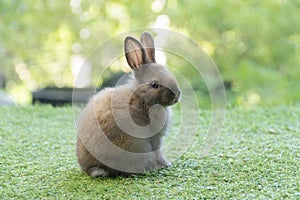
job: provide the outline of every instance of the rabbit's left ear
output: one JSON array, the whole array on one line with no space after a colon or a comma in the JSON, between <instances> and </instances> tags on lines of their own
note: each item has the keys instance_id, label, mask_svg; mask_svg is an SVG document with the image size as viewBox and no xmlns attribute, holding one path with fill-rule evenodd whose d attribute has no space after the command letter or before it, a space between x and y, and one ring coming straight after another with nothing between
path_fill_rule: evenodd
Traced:
<instances>
[{"instance_id":1,"label":"rabbit's left ear","mask_svg":"<svg viewBox=\"0 0 300 200\"><path fill-rule=\"evenodd\" d=\"M145 49L148 60L151 63L156 63L155 56L154 40L153 39L150 33L146 32L145 32L143 33L142 34L140 40L143 45Z\"/></svg>"},{"instance_id":2,"label":"rabbit's left ear","mask_svg":"<svg viewBox=\"0 0 300 200\"><path fill-rule=\"evenodd\" d=\"M145 51L141 43L134 38L132 37L127 37L124 42L125 55L128 63L129 65L132 69L140 67L140 66L148 63L147 61L147 57Z\"/></svg>"}]
</instances>

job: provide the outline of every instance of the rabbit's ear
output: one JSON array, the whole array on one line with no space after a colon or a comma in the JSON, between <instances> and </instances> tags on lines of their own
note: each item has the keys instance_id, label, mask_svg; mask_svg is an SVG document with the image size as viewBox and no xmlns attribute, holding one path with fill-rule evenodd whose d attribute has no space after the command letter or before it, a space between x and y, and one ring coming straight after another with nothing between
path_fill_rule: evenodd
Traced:
<instances>
[{"instance_id":1,"label":"rabbit's ear","mask_svg":"<svg viewBox=\"0 0 300 200\"><path fill-rule=\"evenodd\" d=\"M145 50L138 40L132 37L126 37L125 41L124 42L124 46L126 59L129 65L132 69L137 68L142 65L147 63L147 59L146 55Z\"/></svg>"},{"instance_id":2,"label":"rabbit's ear","mask_svg":"<svg viewBox=\"0 0 300 200\"><path fill-rule=\"evenodd\" d=\"M150 63L156 63L155 56L154 40L153 39L150 33L146 32L144 32L141 36L140 40L144 47L148 58Z\"/></svg>"}]
</instances>

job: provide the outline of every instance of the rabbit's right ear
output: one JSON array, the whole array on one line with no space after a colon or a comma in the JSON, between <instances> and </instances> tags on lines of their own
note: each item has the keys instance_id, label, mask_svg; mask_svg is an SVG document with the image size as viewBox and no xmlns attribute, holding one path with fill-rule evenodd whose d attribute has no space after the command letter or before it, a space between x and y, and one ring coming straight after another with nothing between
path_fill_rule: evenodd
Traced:
<instances>
[{"instance_id":1,"label":"rabbit's right ear","mask_svg":"<svg viewBox=\"0 0 300 200\"><path fill-rule=\"evenodd\" d=\"M132 37L126 37L125 41L124 42L124 46L126 59L129 65L132 69L137 68L142 65L147 63L147 59L146 55L145 50L138 40Z\"/></svg>"},{"instance_id":2,"label":"rabbit's right ear","mask_svg":"<svg viewBox=\"0 0 300 200\"><path fill-rule=\"evenodd\" d=\"M153 39L150 33L146 32L145 32L143 33L142 34L140 40L144 47L150 63L156 63L155 56L154 40Z\"/></svg>"}]
</instances>

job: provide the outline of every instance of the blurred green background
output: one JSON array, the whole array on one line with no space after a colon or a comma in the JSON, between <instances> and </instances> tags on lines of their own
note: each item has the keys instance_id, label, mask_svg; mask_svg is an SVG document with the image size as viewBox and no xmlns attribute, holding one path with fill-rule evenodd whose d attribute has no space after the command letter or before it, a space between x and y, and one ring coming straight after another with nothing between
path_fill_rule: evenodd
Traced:
<instances>
[{"instance_id":1,"label":"blurred green background","mask_svg":"<svg viewBox=\"0 0 300 200\"><path fill-rule=\"evenodd\" d=\"M259 1L247 0L243 1L239 0L194 0L186 1L166 0L144 1L114 0L110 1L98 0L73 0L69 1L49 0L0 0L0 72L4 74L7 80L6 89L17 103L25 104L31 102L31 91L47 86L52 85L59 87L72 86L74 81L74 63L83 61L97 44L119 33L138 28L155 26L175 30L197 41L217 65L226 84L228 104L248 107L259 105L295 104L300 102L300 0L269 0Z\"/></svg>"}]
</instances>

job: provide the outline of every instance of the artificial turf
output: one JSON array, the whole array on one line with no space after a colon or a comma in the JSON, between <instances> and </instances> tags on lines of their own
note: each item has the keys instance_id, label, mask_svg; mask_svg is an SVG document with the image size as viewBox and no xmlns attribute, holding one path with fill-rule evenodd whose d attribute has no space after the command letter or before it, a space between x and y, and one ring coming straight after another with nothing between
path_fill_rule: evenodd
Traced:
<instances>
[{"instance_id":1,"label":"artificial turf","mask_svg":"<svg viewBox=\"0 0 300 200\"><path fill-rule=\"evenodd\" d=\"M249 109L237 108L227 109L226 120L222 132L217 143L206 157L200 157L199 150L203 144L201 138L205 129L198 129L192 145L178 158L174 161L172 167L129 177L105 178L92 178L81 172L77 163L75 151L76 135L74 122L73 111L71 107L38 106L22 106L0 107L0 199L231 199L300 199L300 106L258 107ZM202 110L200 116L201 124L209 123L210 110ZM175 112L174 119L178 117ZM168 135L172 138L172 132Z\"/></svg>"}]
</instances>

